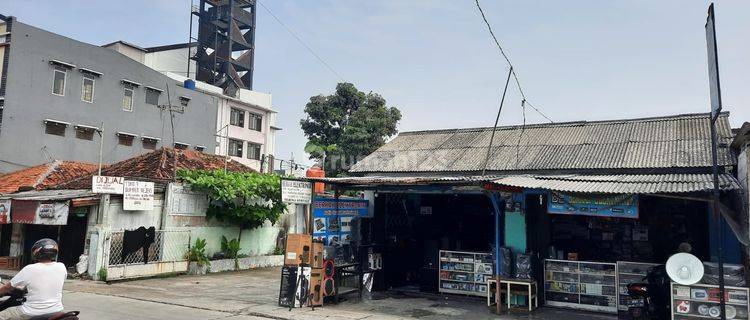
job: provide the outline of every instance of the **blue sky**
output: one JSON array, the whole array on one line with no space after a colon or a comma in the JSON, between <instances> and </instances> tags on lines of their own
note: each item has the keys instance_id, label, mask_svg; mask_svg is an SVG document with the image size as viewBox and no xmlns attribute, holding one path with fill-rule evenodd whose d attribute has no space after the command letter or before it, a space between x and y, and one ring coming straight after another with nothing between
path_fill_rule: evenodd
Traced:
<instances>
[{"instance_id":1,"label":"blue sky","mask_svg":"<svg viewBox=\"0 0 750 320\"><path fill-rule=\"evenodd\" d=\"M484 1L485 13L514 64L528 99L555 121L596 120L701 112L708 111L708 92L704 24L708 2L679 0L653 1ZM314 1L264 0L264 4L303 39L345 79L364 91L378 92L403 112L400 131L492 125L508 67L497 52L472 0L394 0L372 1L318 0ZM103 44L120 39L144 46L153 46L187 41L190 0L85 1L81 0L2 0L0 4L0 13L14 15L21 21L85 42ZM297 161L307 160L302 150L306 141L299 126L305 104L311 95L331 92L340 79L327 69L260 6L258 14L255 90L272 93L275 107L279 112L278 125L284 129L278 136L277 156L287 160L293 152ZM750 1L726 0L717 4L717 26L724 109L731 111L733 127L750 120L748 77L750 73L750 18ZM501 116L502 124L522 123L522 115L518 91L511 91ZM528 123L545 121L530 109L526 114Z\"/></svg>"}]
</instances>

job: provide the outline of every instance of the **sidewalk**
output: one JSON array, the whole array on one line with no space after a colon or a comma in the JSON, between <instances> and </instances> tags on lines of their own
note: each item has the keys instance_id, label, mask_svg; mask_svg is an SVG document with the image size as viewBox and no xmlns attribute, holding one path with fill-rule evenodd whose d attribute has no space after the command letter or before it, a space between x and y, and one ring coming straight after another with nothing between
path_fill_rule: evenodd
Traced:
<instances>
[{"instance_id":1,"label":"sidewalk","mask_svg":"<svg viewBox=\"0 0 750 320\"><path fill-rule=\"evenodd\" d=\"M276 319L320 319L343 320L376 319L410 319L433 320L462 319L549 319L560 320L588 318L592 320L603 319L616 319L616 316L590 313L583 313L551 308L541 308L529 314L523 312L501 315L494 315L484 299L449 295L421 295L401 294L393 292L375 293L369 298L359 302L352 300L342 302L338 305L328 304L320 308L296 308L291 311L277 305L280 268L269 268L237 272L222 273L203 276L181 276L169 278L158 278L114 283L109 285L99 282L76 280L66 281L65 291L112 296L206 310L224 312L236 315L245 315Z\"/></svg>"}]
</instances>

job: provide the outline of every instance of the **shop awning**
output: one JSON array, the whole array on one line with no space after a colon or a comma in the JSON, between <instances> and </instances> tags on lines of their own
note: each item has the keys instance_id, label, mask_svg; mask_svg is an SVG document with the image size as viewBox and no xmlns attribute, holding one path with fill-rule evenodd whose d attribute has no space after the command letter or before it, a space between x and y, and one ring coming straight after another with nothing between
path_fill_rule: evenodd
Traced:
<instances>
[{"instance_id":1,"label":"shop awning","mask_svg":"<svg viewBox=\"0 0 750 320\"><path fill-rule=\"evenodd\" d=\"M526 175L508 176L497 179L491 182L502 185L536 189L544 189L567 192L629 194L683 193L713 190L713 178L711 174L665 174L643 175L585 175L571 174L569 175ZM739 183L733 176L726 174L720 174L719 179L720 189L724 191L742 189Z\"/></svg>"},{"instance_id":2,"label":"shop awning","mask_svg":"<svg viewBox=\"0 0 750 320\"><path fill-rule=\"evenodd\" d=\"M597 193L628 194L685 193L692 192L709 191L713 189L713 180L711 174L651 174L589 175L577 174L543 175L520 174L500 176L378 176L327 178L308 178L313 181L352 186L380 186L447 185L460 185L490 183L506 186L535 189L543 189L566 192ZM725 191L741 189L739 182L732 176L728 174L719 175L720 188Z\"/></svg>"},{"instance_id":3,"label":"shop awning","mask_svg":"<svg viewBox=\"0 0 750 320\"><path fill-rule=\"evenodd\" d=\"M26 200L33 201L60 201L81 198L99 197L99 194L95 194L90 190L36 190L30 191L0 195L0 199Z\"/></svg>"}]
</instances>

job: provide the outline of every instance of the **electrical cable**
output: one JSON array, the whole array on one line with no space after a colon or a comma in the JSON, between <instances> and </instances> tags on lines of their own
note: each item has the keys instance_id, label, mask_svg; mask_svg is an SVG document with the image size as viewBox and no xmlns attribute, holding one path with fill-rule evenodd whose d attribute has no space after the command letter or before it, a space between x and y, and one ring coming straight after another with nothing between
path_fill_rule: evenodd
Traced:
<instances>
[{"instance_id":1,"label":"electrical cable","mask_svg":"<svg viewBox=\"0 0 750 320\"><path fill-rule=\"evenodd\" d=\"M343 82L347 81L337 72L323 59L307 44L290 28L285 24L267 7L260 1L256 2L261 5L280 25L302 45L318 60L330 71L334 74Z\"/></svg>"},{"instance_id":2,"label":"electrical cable","mask_svg":"<svg viewBox=\"0 0 750 320\"><path fill-rule=\"evenodd\" d=\"M527 98L522 88L514 67L511 62L498 40L494 33L493 29L488 21L484 12L479 2L479 0L475 0L476 5L481 15L483 20L487 27L489 32L493 39L501 54L511 68L513 78L519 92L521 96L523 101L527 104L534 110L551 123L555 122L536 107L529 103Z\"/></svg>"}]
</instances>

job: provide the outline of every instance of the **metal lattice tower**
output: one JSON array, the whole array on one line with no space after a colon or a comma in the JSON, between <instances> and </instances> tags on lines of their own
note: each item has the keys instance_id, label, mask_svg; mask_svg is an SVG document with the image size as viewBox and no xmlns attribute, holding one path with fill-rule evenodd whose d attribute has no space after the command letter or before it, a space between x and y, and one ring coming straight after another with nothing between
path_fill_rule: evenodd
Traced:
<instances>
[{"instance_id":1,"label":"metal lattice tower","mask_svg":"<svg viewBox=\"0 0 750 320\"><path fill-rule=\"evenodd\" d=\"M256 14L256 0L200 0L198 6L192 6L191 14L198 17L198 30L197 45L191 59L196 60L196 80L201 81L221 87L226 95L235 96L238 88L252 89L253 79Z\"/></svg>"}]
</instances>

